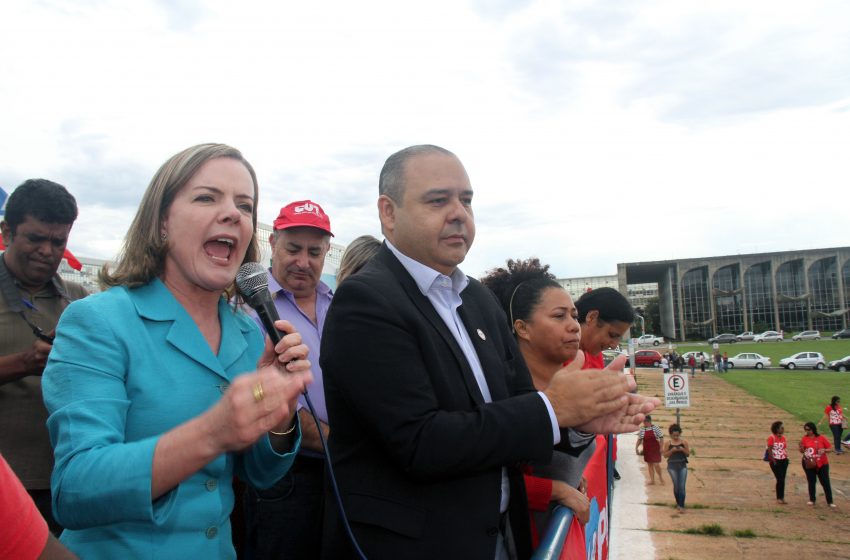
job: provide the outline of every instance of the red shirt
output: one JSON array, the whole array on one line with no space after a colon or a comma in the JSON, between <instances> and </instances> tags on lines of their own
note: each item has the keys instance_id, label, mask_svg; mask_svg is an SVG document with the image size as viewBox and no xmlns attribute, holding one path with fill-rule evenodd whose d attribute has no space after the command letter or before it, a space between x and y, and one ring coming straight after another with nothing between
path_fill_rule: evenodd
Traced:
<instances>
[{"instance_id":1,"label":"red shirt","mask_svg":"<svg viewBox=\"0 0 850 560\"><path fill-rule=\"evenodd\" d=\"M604 360L604 355L600 352L596 354L591 354L585 351L585 361L582 369L605 369Z\"/></svg>"},{"instance_id":2,"label":"red shirt","mask_svg":"<svg viewBox=\"0 0 850 560\"><path fill-rule=\"evenodd\" d=\"M767 445L770 450L773 459L776 460L788 459L787 450L787 442L784 435L778 436L771 434L767 439Z\"/></svg>"},{"instance_id":3,"label":"red shirt","mask_svg":"<svg viewBox=\"0 0 850 560\"><path fill-rule=\"evenodd\" d=\"M825 413L829 420L829 425L841 425L843 418L843 413L842 408L837 404L835 410L833 410L831 405L828 405L825 409Z\"/></svg>"},{"instance_id":4,"label":"red shirt","mask_svg":"<svg viewBox=\"0 0 850 560\"><path fill-rule=\"evenodd\" d=\"M531 474L532 469L529 465L524 468L524 478L529 508L530 512L537 511L545 511L548 509L552 495L552 480L547 478L537 477ZM604 369L604 355L600 352L594 355L585 352L585 361L582 369ZM535 523L534 516L530 515L531 519L532 544L536 548L539 543L540 533ZM568 361L561 364L566 367L571 361Z\"/></svg>"},{"instance_id":5,"label":"red shirt","mask_svg":"<svg viewBox=\"0 0 850 560\"><path fill-rule=\"evenodd\" d=\"M604 360L604 355L600 352L596 354L591 354L588 352L584 352L584 356L585 360L582 369L605 369ZM573 360L567 360L561 365L565 367L570 364Z\"/></svg>"},{"instance_id":6,"label":"red shirt","mask_svg":"<svg viewBox=\"0 0 850 560\"><path fill-rule=\"evenodd\" d=\"M45 521L41 516L32 500L1 454L0 457L0 558L10 558L25 560L36 559L42 552L46 544L48 536L48 529Z\"/></svg>"},{"instance_id":7,"label":"red shirt","mask_svg":"<svg viewBox=\"0 0 850 560\"><path fill-rule=\"evenodd\" d=\"M827 438L823 434L813 437L804 436L801 441L801 445L805 456L815 456L817 459L817 467L820 468L828 464L827 453L820 455L815 451L818 449L831 449L832 446Z\"/></svg>"}]
</instances>

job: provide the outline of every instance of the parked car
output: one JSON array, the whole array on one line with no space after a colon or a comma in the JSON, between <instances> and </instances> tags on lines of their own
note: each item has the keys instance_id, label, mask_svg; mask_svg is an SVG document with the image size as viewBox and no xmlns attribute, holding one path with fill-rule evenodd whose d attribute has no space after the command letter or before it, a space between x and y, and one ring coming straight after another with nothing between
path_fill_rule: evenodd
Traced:
<instances>
[{"instance_id":1,"label":"parked car","mask_svg":"<svg viewBox=\"0 0 850 560\"><path fill-rule=\"evenodd\" d=\"M780 342L784 340L784 335L776 331L766 331L762 333L755 335L753 339L754 342L758 342L773 341Z\"/></svg>"},{"instance_id":2,"label":"parked car","mask_svg":"<svg viewBox=\"0 0 850 560\"><path fill-rule=\"evenodd\" d=\"M736 343L737 339L736 335L728 333L724 333L708 339L708 344L721 343Z\"/></svg>"},{"instance_id":3,"label":"parked car","mask_svg":"<svg viewBox=\"0 0 850 560\"><path fill-rule=\"evenodd\" d=\"M831 338L835 339L846 338L850 338L850 329L843 329L839 331L838 331L833 334Z\"/></svg>"},{"instance_id":4,"label":"parked car","mask_svg":"<svg viewBox=\"0 0 850 560\"><path fill-rule=\"evenodd\" d=\"M793 341L806 340L820 340L821 336L820 331L816 330L806 330L808 331L803 331L791 337Z\"/></svg>"},{"instance_id":5,"label":"parked car","mask_svg":"<svg viewBox=\"0 0 850 560\"><path fill-rule=\"evenodd\" d=\"M690 355L695 355L696 365L699 368L700 359L700 355L702 355L706 364L712 364L712 356L706 352L696 351L691 351L683 354L682 357L684 361L685 367L689 367L687 365Z\"/></svg>"},{"instance_id":6,"label":"parked car","mask_svg":"<svg viewBox=\"0 0 850 560\"><path fill-rule=\"evenodd\" d=\"M636 366L643 366L660 367L662 356L657 350L639 350L635 352L635 360Z\"/></svg>"},{"instance_id":7,"label":"parked car","mask_svg":"<svg viewBox=\"0 0 850 560\"><path fill-rule=\"evenodd\" d=\"M645 346L650 345L657 346L664 343L665 341L663 337L659 337L652 334L645 334L636 339L637 344L641 346Z\"/></svg>"},{"instance_id":8,"label":"parked car","mask_svg":"<svg viewBox=\"0 0 850 560\"><path fill-rule=\"evenodd\" d=\"M622 355L628 356L628 353L617 350L612 349L602 350L604 365L607 367L613 360Z\"/></svg>"},{"instance_id":9,"label":"parked car","mask_svg":"<svg viewBox=\"0 0 850 560\"><path fill-rule=\"evenodd\" d=\"M750 331L746 331L736 336L737 341L752 341L754 337L754 333Z\"/></svg>"},{"instance_id":10,"label":"parked car","mask_svg":"<svg viewBox=\"0 0 850 560\"><path fill-rule=\"evenodd\" d=\"M825 361L823 355L818 352L800 352L792 356L780 360L779 365L787 369L792 370L799 367L810 368L821 370L825 369Z\"/></svg>"},{"instance_id":11,"label":"parked car","mask_svg":"<svg viewBox=\"0 0 850 560\"><path fill-rule=\"evenodd\" d=\"M735 356L728 359L728 367L730 368L760 369L771 366L771 361L770 357L763 356L757 353L740 353Z\"/></svg>"},{"instance_id":12,"label":"parked car","mask_svg":"<svg viewBox=\"0 0 850 560\"><path fill-rule=\"evenodd\" d=\"M831 361L828 367L836 371L841 372L845 372L850 370L850 354L838 360Z\"/></svg>"}]
</instances>

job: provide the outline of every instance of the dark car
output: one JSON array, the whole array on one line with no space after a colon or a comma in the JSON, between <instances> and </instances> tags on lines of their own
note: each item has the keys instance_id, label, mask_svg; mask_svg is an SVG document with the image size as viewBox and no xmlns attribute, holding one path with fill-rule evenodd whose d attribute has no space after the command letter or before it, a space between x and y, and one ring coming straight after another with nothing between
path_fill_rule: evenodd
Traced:
<instances>
[{"instance_id":1,"label":"dark car","mask_svg":"<svg viewBox=\"0 0 850 560\"><path fill-rule=\"evenodd\" d=\"M709 344L720 343L735 343L738 341L736 335L727 333L723 333L707 340Z\"/></svg>"},{"instance_id":2,"label":"dark car","mask_svg":"<svg viewBox=\"0 0 850 560\"><path fill-rule=\"evenodd\" d=\"M844 329L834 333L832 336L833 339L848 338L850 338L850 329Z\"/></svg>"},{"instance_id":3,"label":"dark car","mask_svg":"<svg viewBox=\"0 0 850 560\"><path fill-rule=\"evenodd\" d=\"M831 361L828 366L831 369L840 372L845 372L850 370L850 354L838 360Z\"/></svg>"},{"instance_id":4,"label":"dark car","mask_svg":"<svg viewBox=\"0 0 850 560\"><path fill-rule=\"evenodd\" d=\"M643 366L660 367L662 356L657 350L639 350L635 352L635 362L636 366Z\"/></svg>"}]
</instances>

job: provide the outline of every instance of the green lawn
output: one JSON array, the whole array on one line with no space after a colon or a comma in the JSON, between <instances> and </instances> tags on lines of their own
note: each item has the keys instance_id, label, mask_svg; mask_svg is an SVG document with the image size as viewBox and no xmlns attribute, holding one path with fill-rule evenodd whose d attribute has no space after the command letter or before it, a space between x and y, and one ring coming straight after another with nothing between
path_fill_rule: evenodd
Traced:
<instances>
[{"instance_id":1,"label":"green lawn","mask_svg":"<svg viewBox=\"0 0 850 560\"><path fill-rule=\"evenodd\" d=\"M821 372L817 371L753 370L736 370L722 374L722 378L775 405L791 413L802 422L810 421L817 422L822 417L824 409L829 403L832 396L837 394L850 403L850 374L838 373L828 370ZM825 428L827 437L831 437L825 422L821 433ZM797 433L787 427L785 431Z\"/></svg>"},{"instance_id":2,"label":"green lawn","mask_svg":"<svg viewBox=\"0 0 850 560\"><path fill-rule=\"evenodd\" d=\"M802 351L821 352L827 362L839 359L850 354L850 339L822 339L818 341L793 341L789 338L782 342L764 342L760 343L742 342L731 344L720 344L720 353L727 352L731 356L744 352L754 352L770 357L774 366L778 365L780 359L787 357ZM713 354L711 346L706 343L680 343L673 346L680 354L689 351L703 351ZM654 348L663 353L667 351L666 345L651 348Z\"/></svg>"}]
</instances>

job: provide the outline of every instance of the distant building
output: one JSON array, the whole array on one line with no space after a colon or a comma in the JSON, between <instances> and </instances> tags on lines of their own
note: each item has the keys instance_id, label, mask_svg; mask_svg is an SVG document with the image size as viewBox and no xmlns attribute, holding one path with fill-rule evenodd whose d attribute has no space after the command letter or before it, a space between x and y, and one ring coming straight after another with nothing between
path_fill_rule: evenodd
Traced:
<instances>
[{"instance_id":1,"label":"distant building","mask_svg":"<svg viewBox=\"0 0 850 560\"><path fill-rule=\"evenodd\" d=\"M78 271L70 267L65 259L62 260L57 272L63 280L76 282L82 286L91 293L99 292L98 277L99 272L105 264L110 263L110 267L115 265L106 260L83 257L78 257L78 259L82 265L82 269Z\"/></svg>"},{"instance_id":2,"label":"distant building","mask_svg":"<svg viewBox=\"0 0 850 560\"><path fill-rule=\"evenodd\" d=\"M578 278L560 278L556 280L570 294L574 301L578 299L584 293L602 287L608 287L617 289L624 293L620 288L617 275L607 275L605 276L577 277ZM658 288L656 283L641 284L628 285L625 293L632 306L636 308L643 309L651 298L658 296Z\"/></svg>"},{"instance_id":3,"label":"distant building","mask_svg":"<svg viewBox=\"0 0 850 560\"><path fill-rule=\"evenodd\" d=\"M794 331L812 329L831 331L847 327L850 310L850 247L836 248L618 264L618 287L624 293L634 285L657 284L661 319L661 334L672 339L705 339L718 333L769 330Z\"/></svg>"},{"instance_id":4,"label":"distant building","mask_svg":"<svg viewBox=\"0 0 850 560\"><path fill-rule=\"evenodd\" d=\"M571 296L575 300L579 298L583 293L602 287L618 288L617 275L607 275L605 276L597 276L570 278L557 279L557 281Z\"/></svg>"}]
</instances>

